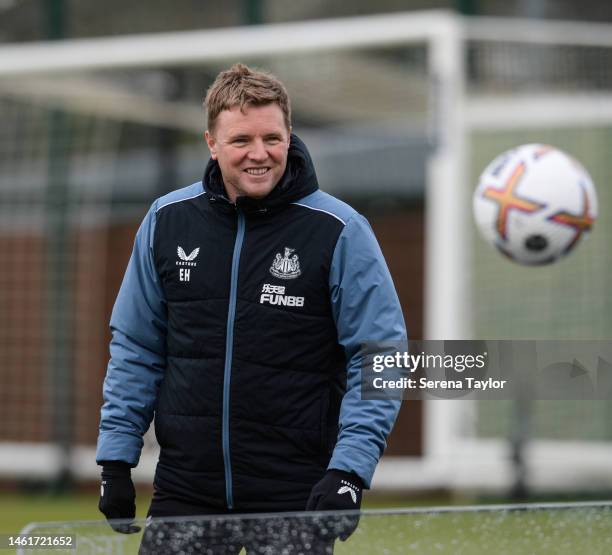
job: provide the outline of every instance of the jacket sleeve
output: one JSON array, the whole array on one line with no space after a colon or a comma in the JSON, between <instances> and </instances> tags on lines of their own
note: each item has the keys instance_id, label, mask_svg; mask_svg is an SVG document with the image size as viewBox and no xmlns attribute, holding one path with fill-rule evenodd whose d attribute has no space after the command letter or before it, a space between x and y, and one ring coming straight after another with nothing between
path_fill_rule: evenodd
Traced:
<instances>
[{"instance_id":1,"label":"jacket sleeve","mask_svg":"<svg viewBox=\"0 0 612 555\"><path fill-rule=\"evenodd\" d=\"M406 330L400 305L392 280L381 251L368 222L357 213L348 221L336 244L330 272L330 295L339 341L344 349L347 362L347 388L343 398L340 411L338 439L328 468L357 473L369 489L375 468L386 445L386 439L394 423L400 408L400 401L390 400L361 400L361 373L362 343L374 341L407 344Z\"/></svg>"},{"instance_id":2,"label":"jacket sleeve","mask_svg":"<svg viewBox=\"0 0 612 555\"><path fill-rule=\"evenodd\" d=\"M109 362L103 388L103 399L96 457L97 462L113 460L125 461L133 466L137 465L143 444L142 437L147 430L153 417L159 385L162 379L166 363L165 342L167 326L167 313L165 299L153 259L153 240L156 214L154 204L143 221L137 233L131 257L113 309L110 325L112 336Z\"/></svg>"}]
</instances>

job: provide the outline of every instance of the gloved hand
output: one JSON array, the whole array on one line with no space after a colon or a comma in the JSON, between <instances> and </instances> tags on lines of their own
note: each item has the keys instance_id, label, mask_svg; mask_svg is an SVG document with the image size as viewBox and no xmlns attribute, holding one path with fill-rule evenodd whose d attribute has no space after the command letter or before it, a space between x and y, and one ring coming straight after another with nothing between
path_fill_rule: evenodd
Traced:
<instances>
[{"instance_id":1,"label":"gloved hand","mask_svg":"<svg viewBox=\"0 0 612 555\"><path fill-rule=\"evenodd\" d=\"M363 481L356 474L334 469L329 469L324 476L313 488L306 506L306 511L341 511L360 510L362 497ZM325 519L325 527L328 537L337 537L344 541L356 530L359 520L359 514L341 515Z\"/></svg>"},{"instance_id":2,"label":"gloved hand","mask_svg":"<svg viewBox=\"0 0 612 555\"><path fill-rule=\"evenodd\" d=\"M129 519L133 521L135 514L135 489L131 477L130 467L127 463L120 461L103 462L101 493L98 508L105 516L114 530L121 533L128 534L139 532L141 528L128 522L120 523L112 521L116 519Z\"/></svg>"}]
</instances>

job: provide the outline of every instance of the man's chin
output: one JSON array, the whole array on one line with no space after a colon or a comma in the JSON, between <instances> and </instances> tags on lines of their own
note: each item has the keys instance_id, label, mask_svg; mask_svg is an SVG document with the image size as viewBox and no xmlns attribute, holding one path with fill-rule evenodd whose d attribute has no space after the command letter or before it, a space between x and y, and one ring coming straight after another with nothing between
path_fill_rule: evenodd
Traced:
<instances>
[{"instance_id":1,"label":"man's chin","mask_svg":"<svg viewBox=\"0 0 612 555\"><path fill-rule=\"evenodd\" d=\"M243 186L240 196L246 196L250 198L257 199L263 199L271 193L274 188L276 184L258 184L256 185L250 184Z\"/></svg>"}]
</instances>

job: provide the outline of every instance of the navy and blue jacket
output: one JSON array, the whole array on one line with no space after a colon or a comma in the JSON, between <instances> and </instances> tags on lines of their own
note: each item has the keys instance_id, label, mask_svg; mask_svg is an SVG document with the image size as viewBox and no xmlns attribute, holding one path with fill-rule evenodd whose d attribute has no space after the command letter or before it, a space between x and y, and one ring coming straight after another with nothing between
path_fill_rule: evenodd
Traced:
<instances>
[{"instance_id":1,"label":"navy and blue jacket","mask_svg":"<svg viewBox=\"0 0 612 555\"><path fill-rule=\"evenodd\" d=\"M143 444L142 438L153 418L161 450L155 477L155 489L186 502L237 511L303 510L311 489L328 467L357 473L368 487L399 409L399 401L360 400L361 344L365 341L405 341L406 333L400 306L386 263L367 221L348 205L319 190L313 165L304 143L292 135L286 172L276 188L262 201L240 196L234 205L227 200L218 164L210 160L203 181L156 199L140 227L111 318L111 356L104 384L97 461L124 461L135 467Z\"/></svg>"}]
</instances>

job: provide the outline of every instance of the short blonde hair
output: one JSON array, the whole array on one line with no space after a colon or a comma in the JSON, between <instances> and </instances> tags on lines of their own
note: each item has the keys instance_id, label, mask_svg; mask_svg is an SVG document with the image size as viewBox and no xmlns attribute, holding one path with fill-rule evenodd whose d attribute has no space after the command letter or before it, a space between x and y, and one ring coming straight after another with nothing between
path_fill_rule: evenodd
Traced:
<instances>
[{"instance_id":1,"label":"short blonde hair","mask_svg":"<svg viewBox=\"0 0 612 555\"><path fill-rule=\"evenodd\" d=\"M230 69L220 72L208 90L204 102L204 106L207 112L207 125L209 132L213 132L218 115L223 111L238 106L243 113L248 106L262 106L274 103L278 104L282 111L287 129L291 129L291 111L290 102L286 88L280 80L270 73L264 71L252 69L242 63L236 63Z\"/></svg>"}]
</instances>

